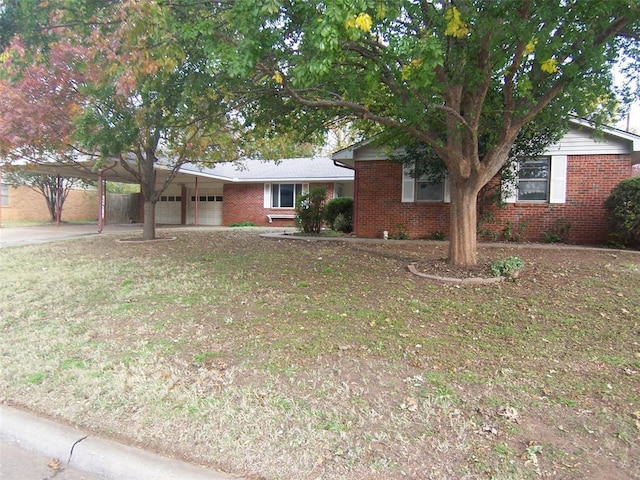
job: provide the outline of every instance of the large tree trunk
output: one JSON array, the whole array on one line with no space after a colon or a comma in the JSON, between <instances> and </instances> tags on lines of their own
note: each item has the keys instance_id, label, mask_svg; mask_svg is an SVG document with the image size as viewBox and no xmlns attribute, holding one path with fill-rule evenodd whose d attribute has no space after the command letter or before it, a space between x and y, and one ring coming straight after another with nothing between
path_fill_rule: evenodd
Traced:
<instances>
[{"instance_id":1,"label":"large tree trunk","mask_svg":"<svg viewBox=\"0 0 640 480\"><path fill-rule=\"evenodd\" d=\"M144 205L144 212L143 235L143 240L152 240L156 238L155 206L155 202L145 200Z\"/></svg>"},{"instance_id":2,"label":"large tree trunk","mask_svg":"<svg viewBox=\"0 0 640 480\"><path fill-rule=\"evenodd\" d=\"M477 264L477 228L476 224L477 212L477 202L478 188L472 183L468 181L464 182L451 182L450 189L450 232L449 255L449 263L456 266L473 266Z\"/></svg>"}]
</instances>

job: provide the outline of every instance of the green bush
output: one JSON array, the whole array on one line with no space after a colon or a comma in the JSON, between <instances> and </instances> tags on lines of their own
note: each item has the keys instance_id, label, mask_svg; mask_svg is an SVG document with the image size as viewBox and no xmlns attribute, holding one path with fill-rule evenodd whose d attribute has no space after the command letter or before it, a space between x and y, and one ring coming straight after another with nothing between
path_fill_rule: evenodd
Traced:
<instances>
[{"instance_id":1,"label":"green bush","mask_svg":"<svg viewBox=\"0 0 640 480\"><path fill-rule=\"evenodd\" d=\"M609 215L610 237L613 243L623 246L635 248L640 248L640 177L634 177L622 181L615 187L605 202L605 207Z\"/></svg>"},{"instance_id":2,"label":"green bush","mask_svg":"<svg viewBox=\"0 0 640 480\"><path fill-rule=\"evenodd\" d=\"M300 196L296 200L296 224L303 233L309 233L316 234L320 233L324 217L326 191L325 187L317 186L312 188L308 193Z\"/></svg>"},{"instance_id":3,"label":"green bush","mask_svg":"<svg viewBox=\"0 0 640 480\"><path fill-rule=\"evenodd\" d=\"M506 259L501 259L494 262L490 265L491 273L495 276L503 276L509 278L515 278L519 275L519 271L523 268L524 264L520 258L516 256L513 256Z\"/></svg>"},{"instance_id":4,"label":"green bush","mask_svg":"<svg viewBox=\"0 0 640 480\"><path fill-rule=\"evenodd\" d=\"M390 233L389 234L389 239L402 240L406 240L410 238L408 231L407 223L398 223L393 225Z\"/></svg>"},{"instance_id":5,"label":"green bush","mask_svg":"<svg viewBox=\"0 0 640 480\"><path fill-rule=\"evenodd\" d=\"M546 243L559 243L567 241L569 231L572 225L570 221L566 217L562 217L555 220L552 225L550 230L542 232L542 234Z\"/></svg>"},{"instance_id":6,"label":"green bush","mask_svg":"<svg viewBox=\"0 0 640 480\"><path fill-rule=\"evenodd\" d=\"M324 219L328 226L332 229L346 233L350 233L353 228L353 199L348 197L339 197L331 200L326 204L325 209Z\"/></svg>"},{"instance_id":7,"label":"green bush","mask_svg":"<svg viewBox=\"0 0 640 480\"><path fill-rule=\"evenodd\" d=\"M527 225L525 222L521 222L518 226L516 231L514 226L511 221L507 221L505 226L502 230L501 234L503 239L508 242L514 242L518 243L523 241L525 237L525 230Z\"/></svg>"},{"instance_id":8,"label":"green bush","mask_svg":"<svg viewBox=\"0 0 640 480\"><path fill-rule=\"evenodd\" d=\"M229 227L248 227L255 226L255 224L253 222L249 221L242 221L240 222L234 222L229 224Z\"/></svg>"},{"instance_id":9,"label":"green bush","mask_svg":"<svg viewBox=\"0 0 640 480\"><path fill-rule=\"evenodd\" d=\"M332 229L338 232L349 233L353 230L353 223L351 217L347 217L341 213L336 216L334 221Z\"/></svg>"}]
</instances>

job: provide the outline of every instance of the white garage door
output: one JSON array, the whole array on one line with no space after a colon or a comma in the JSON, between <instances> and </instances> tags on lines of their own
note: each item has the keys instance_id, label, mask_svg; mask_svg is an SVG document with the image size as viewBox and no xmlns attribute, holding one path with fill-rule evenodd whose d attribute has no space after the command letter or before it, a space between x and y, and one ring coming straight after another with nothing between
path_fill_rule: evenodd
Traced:
<instances>
[{"instance_id":1,"label":"white garage door","mask_svg":"<svg viewBox=\"0 0 640 480\"><path fill-rule=\"evenodd\" d=\"M197 204L198 224L201 225L222 225L223 197L220 195L199 195ZM196 196L190 196L188 224L195 224Z\"/></svg>"},{"instance_id":2,"label":"white garage door","mask_svg":"<svg viewBox=\"0 0 640 480\"><path fill-rule=\"evenodd\" d=\"M162 195L156 205L156 223L159 224L179 225L181 222L181 196L177 195Z\"/></svg>"}]
</instances>

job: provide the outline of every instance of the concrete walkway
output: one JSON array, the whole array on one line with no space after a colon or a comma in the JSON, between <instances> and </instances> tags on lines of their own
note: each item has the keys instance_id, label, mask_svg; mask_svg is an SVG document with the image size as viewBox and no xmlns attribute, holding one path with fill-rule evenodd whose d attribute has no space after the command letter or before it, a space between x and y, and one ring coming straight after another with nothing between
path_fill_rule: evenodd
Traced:
<instances>
[{"instance_id":1,"label":"concrete walkway","mask_svg":"<svg viewBox=\"0 0 640 480\"><path fill-rule=\"evenodd\" d=\"M58 464L56 459L50 458L45 455L27 450L19 446L3 442L0 442L0 477L4 480L47 480L55 478L55 480L104 480L104 477L99 477L62 464Z\"/></svg>"}]
</instances>

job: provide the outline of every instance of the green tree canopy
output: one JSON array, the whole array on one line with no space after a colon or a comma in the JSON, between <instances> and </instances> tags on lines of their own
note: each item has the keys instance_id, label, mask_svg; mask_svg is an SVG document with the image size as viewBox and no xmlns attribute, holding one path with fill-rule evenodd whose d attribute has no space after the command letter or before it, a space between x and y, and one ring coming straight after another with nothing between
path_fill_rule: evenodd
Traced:
<instances>
[{"instance_id":1,"label":"green tree canopy","mask_svg":"<svg viewBox=\"0 0 640 480\"><path fill-rule=\"evenodd\" d=\"M572 114L601 120L614 104L613 65L626 54L628 72L638 72L638 34L640 30L640 6L637 0L521 0L431 0L347 0L330 2L309 0L236 0L227 20L227 30L216 35L220 41L218 53L227 71L241 78L249 78L284 105L298 104L300 112L322 111L325 119L350 119L385 132L384 139L402 144L409 140L425 143L446 163L451 189L450 262L468 266L476 263L476 198L479 191L504 165L520 132L542 113L553 122Z\"/></svg>"},{"instance_id":2,"label":"green tree canopy","mask_svg":"<svg viewBox=\"0 0 640 480\"><path fill-rule=\"evenodd\" d=\"M284 148L281 139L273 140L268 128L257 128L250 118L251 100L238 94L240 88L231 89L230 78L221 72L210 45L214 25L227 7L199 2L160 2L68 0L41 2L30 0L15 1L16 10L33 7L35 14L23 20L7 16L19 35L3 54L4 80L0 87L14 103L5 101L5 112L17 111L15 105L21 105L24 121L0 121L0 144L19 153L27 146L115 159L139 181L145 201L144 239L155 238L155 205L183 163L189 162L207 165L222 161L233 161L241 157L254 157L259 151L273 153ZM163 185L155 185L154 166L159 163L172 171ZM37 86L38 95L23 95L26 79ZM53 115L62 99L62 93L66 93L64 115ZM72 89L48 88L48 84L61 80ZM32 126L35 122L49 135L32 135ZM74 51L75 55L60 56L59 51ZM53 82L37 81L46 77ZM50 134L62 130L65 135Z\"/></svg>"}]
</instances>

